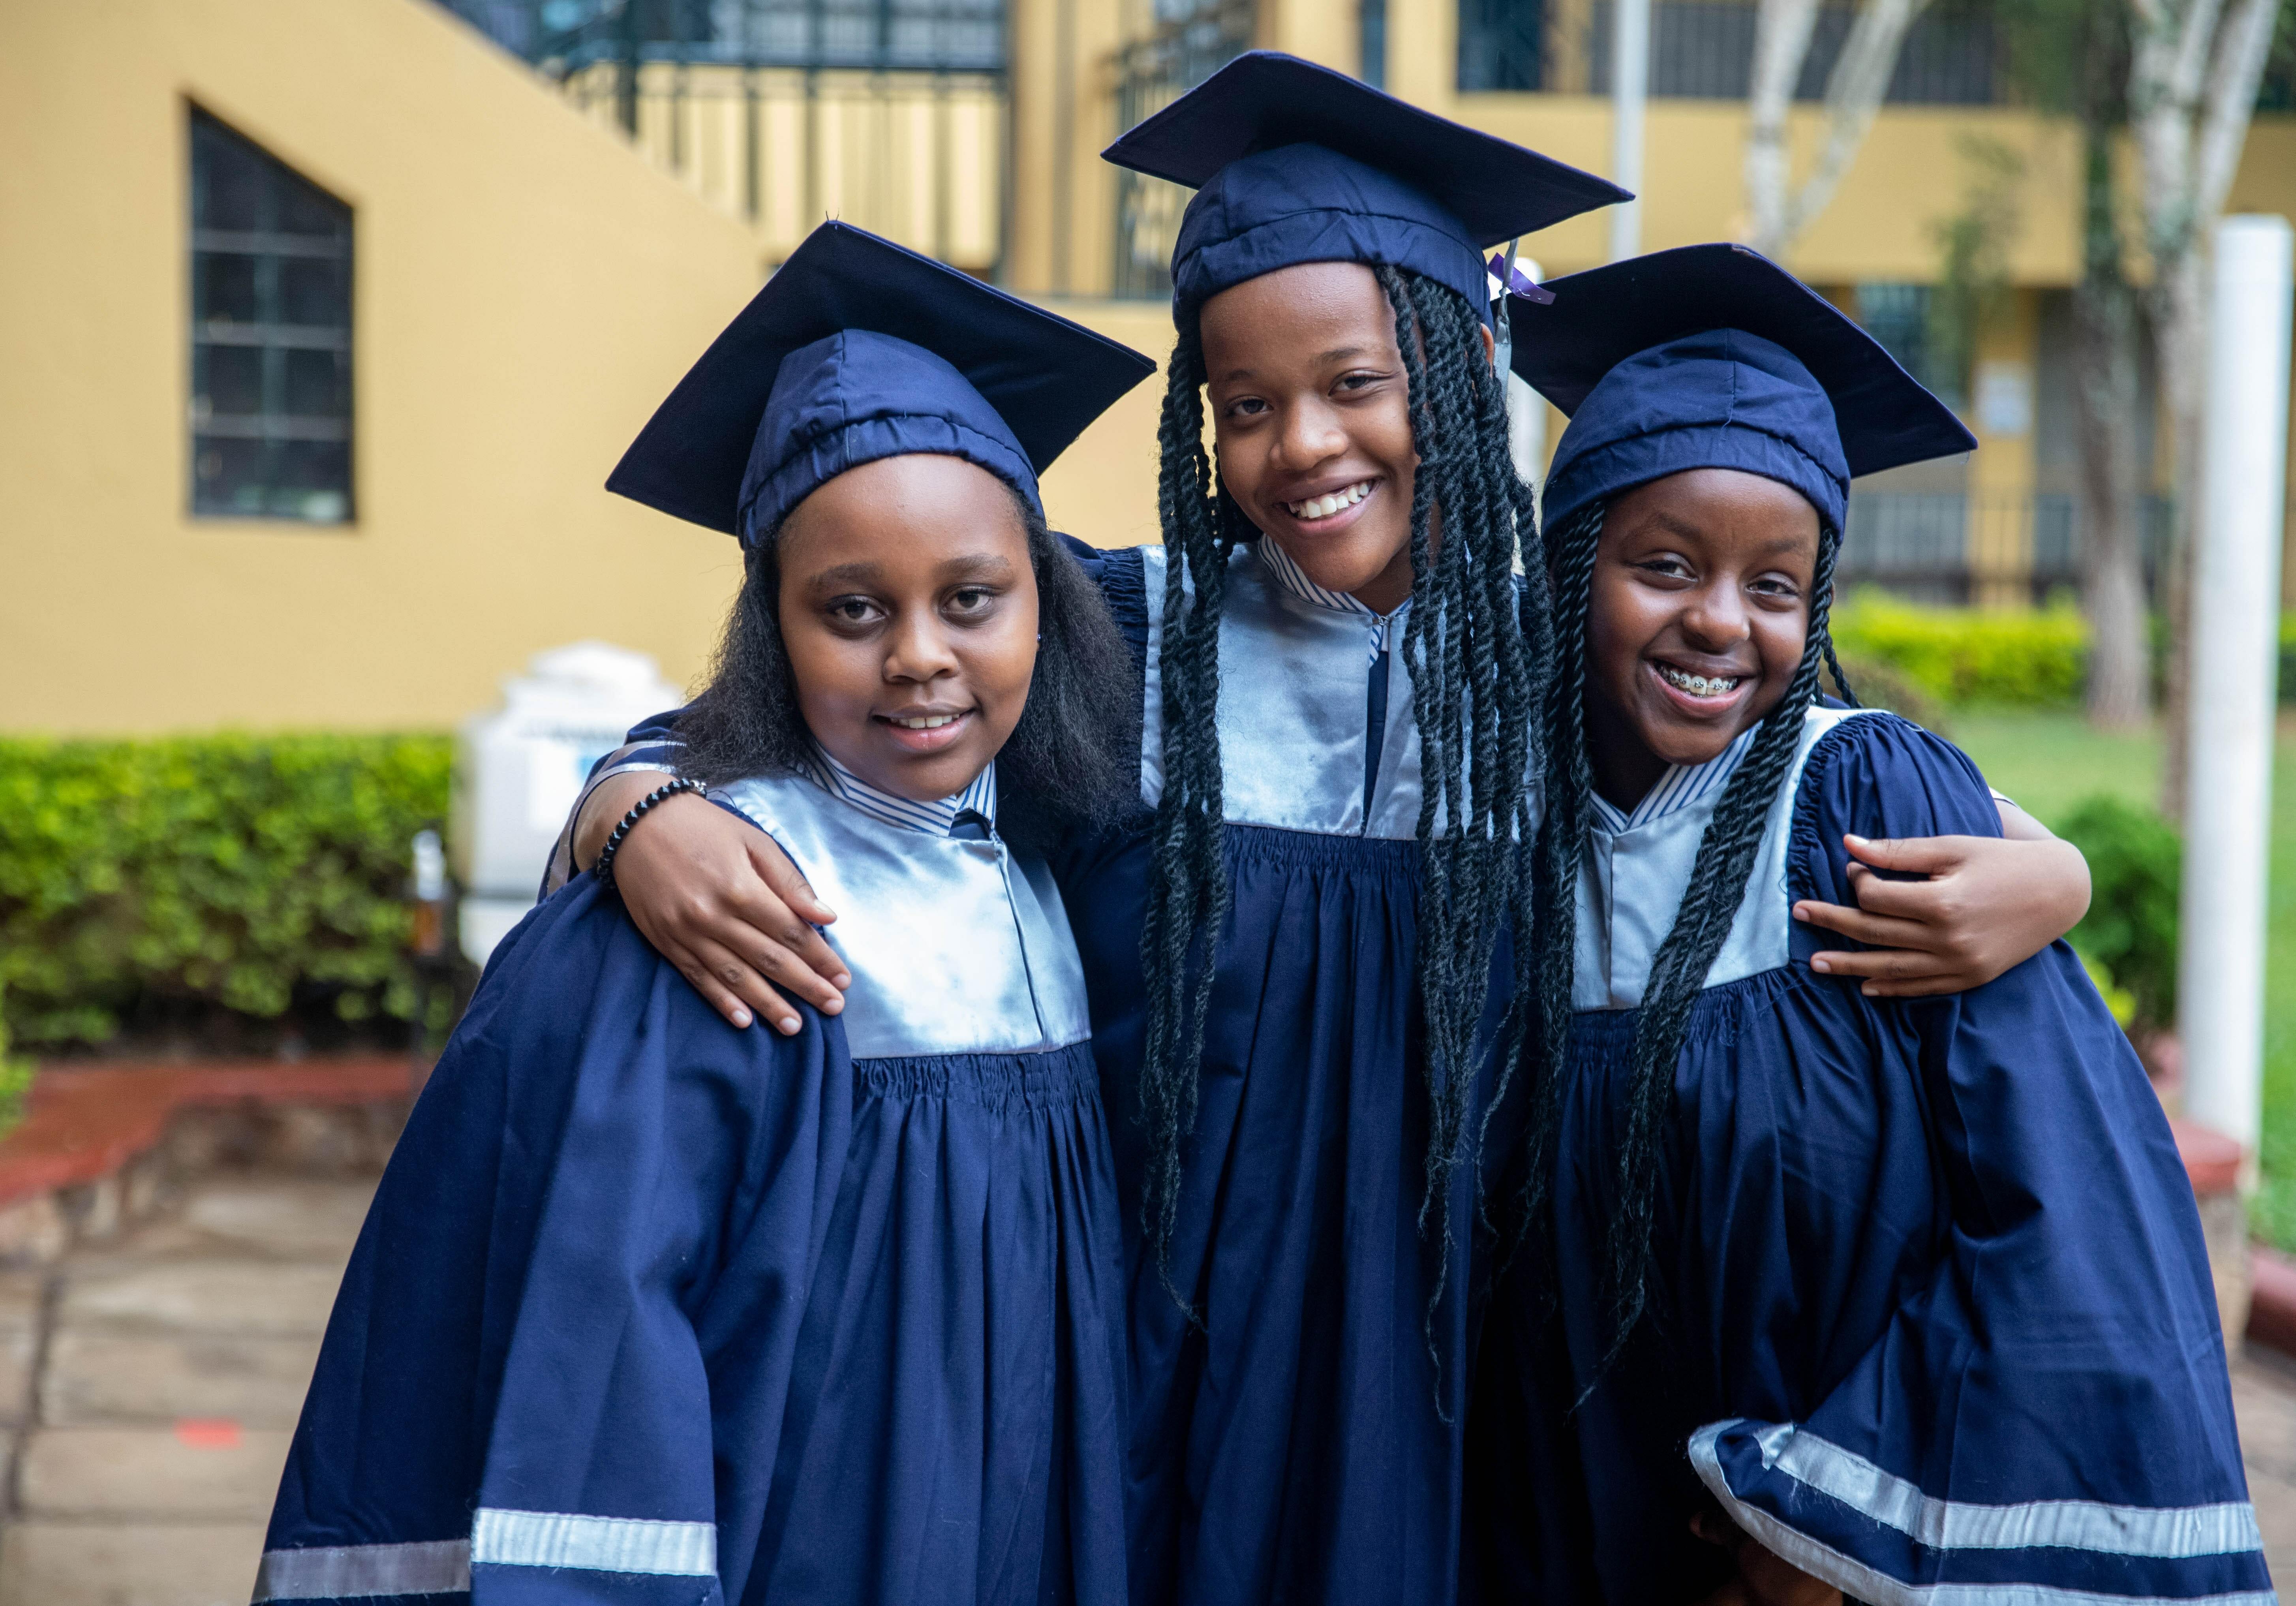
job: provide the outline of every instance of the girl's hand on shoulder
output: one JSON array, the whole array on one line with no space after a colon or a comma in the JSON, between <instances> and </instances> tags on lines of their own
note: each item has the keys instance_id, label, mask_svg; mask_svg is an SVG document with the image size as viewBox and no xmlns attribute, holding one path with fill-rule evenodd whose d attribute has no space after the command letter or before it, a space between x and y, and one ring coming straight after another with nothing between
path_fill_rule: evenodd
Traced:
<instances>
[{"instance_id":1,"label":"girl's hand on shoulder","mask_svg":"<svg viewBox=\"0 0 2296 1606\"><path fill-rule=\"evenodd\" d=\"M1843 1597L1841 1591L1795 1569L1717 1513L1701 1512L1691 1520L1692 1531L1701 1538L1732 1553L1736 1569L1733 1577L1699 1602L1699 1606L1841 1606Z\"/></svg>"},{"instance_id":2,"label":"girl's hand on shoulder","mask_svg":"<svg viewBox=\"0 0 2296 1606\"><path fill-rule=\"evenodd\" d=\"M840 1012L850 974L815 927L836 919L773 840L719 806L687 792L664 800L631 831L614 857L614 882L633 921L645 938L728 1020L741 1028L760 1017L785 1035L795 1035L801 1024L783 991L828 1015Z\"/></svg>"},{"instance_id":3,"label":"girl's hand on shoulder","mask_svg":"<svg viewBox=\"0 0 2296 1606\"><path fill-rule=\"evenodd\" d=\"M1860 978L1866 996L1915 997L1964 991L1983 985L2062 938L2086 914L2091 891L2087 866L2078 848L2051 835L2011 806L2003 810L2009 838L1949 836L1895 841L1845 836L1857 908L1804 899L1794 905L1794 917L1869 946L1866 952L1820 952L1810 963L1821 973ZM1876 872L1911 873L1925 880L1886 880Z\"/></svg>"}]
</instances>

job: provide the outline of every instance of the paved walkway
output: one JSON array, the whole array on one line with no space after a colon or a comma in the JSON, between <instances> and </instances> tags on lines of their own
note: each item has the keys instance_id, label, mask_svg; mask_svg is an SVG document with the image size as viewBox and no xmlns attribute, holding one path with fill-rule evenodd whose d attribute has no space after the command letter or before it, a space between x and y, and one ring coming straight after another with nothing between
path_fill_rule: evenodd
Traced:
<instances>
[{"instance_id":1,"label":"paved walkway","mask_svg":"<svg viewBox=\"0 0 2296 1606\"><path fill-rule=\"evenodd\" d=\"M0 1387L17 1405L9 1506L0 1536L0 1606L245 1606L287 1446L342 1267L365 1210L373 1183L211 1177L192 1188L181 1210L65 1260L53 1275L0 1279Z\"/></svg>"},{"instance_id":2,"label":"paved walkway","mask_svg":"<svg viewBox=\"0 0 2296 1606\"><path fill-rule=\"evenodd\" d=\"M244 1606L269 1506L334 1289L373 1184L260 1177L208 1179L192 1189L182 1209L104 1247L71 1256L54 1274L0 1276L0 1446L13 1468L0 1527L0 1606ZM2276 1577L2296 1580L2296 1364L2263 1352L2236 1362L2233 1380L2254 1497Z\"/></svg>"}]
</instances>

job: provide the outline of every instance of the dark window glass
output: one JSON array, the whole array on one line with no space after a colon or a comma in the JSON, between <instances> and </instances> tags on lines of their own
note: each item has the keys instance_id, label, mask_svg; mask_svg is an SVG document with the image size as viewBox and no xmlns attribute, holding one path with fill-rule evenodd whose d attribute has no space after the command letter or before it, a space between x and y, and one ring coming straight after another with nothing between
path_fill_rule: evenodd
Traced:
<instances>
[{"instance_id":1,"label":"dark window glass","mask_svg":"<svg viewBox=\"0 0 2296 1606\"><path fill-rule=\"evenodd\" d=\"M1856 317L1867 332L1917 379L1925 379L1931 366L1928 333L1931 291L1927 285L1899 283L1866 283L1856 288Z\"/></svg>"},{"instance_id":2,"label":"dark window glass","mask_svg":"<svg viewBox=\"0 0 2296 1606\"><path fill-rule=\"evenodd\" d=\"M350 208L209 115L193 108L191 115L192 506L194 515L347 523L352 516L350 463L352 217Z\"/></svg>"},{"instance_id":3,"label":"dark window glass","mask_svg":"<svg viewBox=\"0 0 2296 1606\"><path fill-rule=\"evenodd\" d=\"M1546 7L1543 0L1460 0L1456 84L1461 91L1533 91L1554 87L1548 81Z\"/></svg>"}]
</instances>

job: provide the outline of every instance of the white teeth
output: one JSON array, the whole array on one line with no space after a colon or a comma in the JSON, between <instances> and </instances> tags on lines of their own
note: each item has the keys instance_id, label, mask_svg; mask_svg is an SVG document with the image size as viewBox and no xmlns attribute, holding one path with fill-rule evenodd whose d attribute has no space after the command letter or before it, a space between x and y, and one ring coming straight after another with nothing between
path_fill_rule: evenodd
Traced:
<instances>
[{"instance_id":1,"label":"white teeth","mask_svg":"<svg viewBox=\"0 0 2296 1606\"><path fill-rule=\"evenodd\" d=\"M936 729L953 723L962 716L956 715L946 715L895 718L890 721L902 727L915 730L924 730Z\"/></svg>"},{"instance_id":2,"label":"white teeth","mask_svg":"<svg viewBox=\"0 0 2296 1606\"><path fill-rule=\"evenodd\" d=\"M1696 696L1719 696L1735 689L1743 677L1707 676L1685 673L1665 665L1658 665L1660 674L1671 684Z\"/></svg>"},{"instance_id":3,"label":"white teeth","mask_svg":"<svg viewBox=\"0 0 2296 1606\"><path fill-rule=\"evenodd\" d=\"M1285 505L1295 518L1308 521L1326 518L1362 500L1369 493L1373 481L1363 481L1336 492Z\"/></svg>"}]
</instances>

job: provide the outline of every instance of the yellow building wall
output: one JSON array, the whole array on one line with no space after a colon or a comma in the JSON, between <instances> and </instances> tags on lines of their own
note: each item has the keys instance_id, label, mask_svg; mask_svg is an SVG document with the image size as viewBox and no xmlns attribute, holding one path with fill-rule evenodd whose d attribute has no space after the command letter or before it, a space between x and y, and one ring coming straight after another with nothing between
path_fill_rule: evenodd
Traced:
<instances>
[{"instance_id":1,"label":"yellow building wall","mask_svg":"<svg viewBox=\"0 0 2296 1606\"><path fill-rule=\"evenodd\" d=\"M1041 487L1047 519L1053 527L1103 547L1135 545L1160 540L1158 510L1159 430L1164 389L1162 372L1176 338L1167 302L1088 300L1040 298L1046 306L1154 358L1160 367L1086 430L1043 477Z\"/></svg>"},{"instance_id":2,"label":"yellow building wall","mask_svg":"<svg viewBox=\"0 0 2296 1606\"><path fill-rule=\"evenodd\" d=\"M738 566L734 545L605 495L601 482L648 413L762 276L751 237L574 113L553 91L438 8L412 0L17 0L0 17L0 729L64 732L140 731L220 725L439 726L491 701L495 684L539 648L592 635L656 654L675 679L702 663ZM194 101L355 207L355 524L342 528L187 516L187 100Z\"/></svg>"},{"instance_id":3,"label":"yellow building wall","mask_svg":"<svg viewBox=\"0 0 2296 1606\"><path fill-rule=\"evenodd\" d=\"M764 276L758 237L458 23L422 1L22 0L0 17L0 730L87 733L214 727L439 727L491 702L498 682L541 648L593 635L656 655L671 680L688 683L704 666L742 569L734 544L605 494L603 478L653 407ZM195 102L355 207L355 524L193 520L187 509L188 295L186 102ZM1055 522L1102 541L1153 538L1156 384L1151 381L1075 446L1046 485ZM1162 308L1128 304L1078 312L1161 356L1170 335Z\"/></svg>"}]
</instances>

